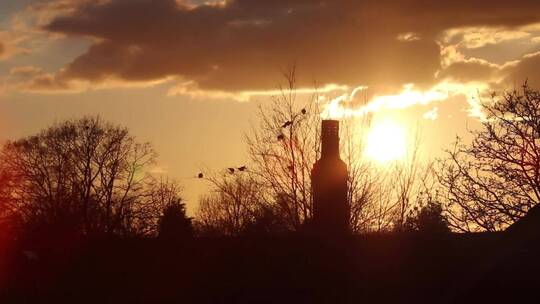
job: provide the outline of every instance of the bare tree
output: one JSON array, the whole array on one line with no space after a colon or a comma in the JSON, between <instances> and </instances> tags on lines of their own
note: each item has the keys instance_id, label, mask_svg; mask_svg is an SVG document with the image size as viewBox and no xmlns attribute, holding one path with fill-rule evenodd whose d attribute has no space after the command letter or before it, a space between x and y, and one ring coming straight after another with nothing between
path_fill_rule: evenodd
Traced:
<instances>
[{"instance_id":1,"label":"bare tree","mask_svg":"<svg viewBox=\"0 0 540 304\"><path fill-rule=\"evenodd\" d=\"M351 207L351 224L354 232L382 232L391 230L401 231L408 214L412 212L415 205L426 196L433 196L434 182L432 164L429 159L424 160L420 154L421 138L418 128L411 143L407 148L407 153L404 158L384 165L376 165L372 161L366 160L363 154L363 146L354 138L356 134L363 134L357 131L350 135L346 134L344 142L346 146L344 153L349 170L349 192ZM359 122L364 129L370 125L361 120Z\"/></svg>"},{"instance_id":2,"label":"bare tree","mask_svg":"<svg viewBox=\"0 0 540 304\"><path fill-rule=\"evenodd\" d=\"M458 137L452 150L447 151L447 157L439 161L439 171L438 178L442 186L441 199L451 227L460 231L494 231L503 229L518 220L540 201L540 92L532 89L525 83L521 90L516 90L500 95L492 94L491 101L482 103L482 108L485 115L481 129L470 131L473 138L471 144L466 144Z\"/></svg>"},{"instance_id":3,"label":"bare tree","mask_svg":"<svg viewBox=\"0 0 540 304\"><path fill-rule=\"evenodd\" d=\"M264 196L261 185L250 177L248 174L236 174L226 173L224 174L219 174L206 178L211 183L213 188L211 193L201 198L196 216L196 225L198 230L203 234L212 234L234 236L242 234L249 225L255 220L258 210L265 205Z\"/></svg>"},{"instance_id":4,"label":"bare tree","mask_svg":"<svg viewBox=\"0 0 540 304\"><path fill-rule=\"evenodd\" d=\"M317 94L311 95L307 101L301 102L297 97L295 68L285 75L287 82L287 87L281 87L280 94L271 98L269 104L262 105L259 110L259 124L253 127L250 134L246 135L246 139L252 164L250 166L252 175L265 186L271 197L280 199L275 201L275 208L293 230L298 229L306 219L312 218L311 177L311 167L318 157L320 152L319 136L320 132L320 116L317 100Z\"/></svg>"},{"instance_id":5,"label":"bare tree","mask_svg":"<svg viewBox=\"0 0 540 304\"><path fill-rule=\"evenodd\" d=\"M435 180L433 172L433 164L431 160L422 160L420 155L421 139L418 127L417 128L405 159L401 162L396 164L390 172L389 176L392 181L395 202L395 210L393 222L394 229L398 231L402 231L406 221L415 206L428 197L432 197L435 186Z\"/></svg>"},{"instance_id":6,"label":"bare tree","mask_svg":"<svg viewBox=\"0 0 540 304\"><path fill-rule=\"evenodd\" d=\"M389 213L389 201L386 197L391 193L385 182L385 172L374 166L372 162L368 160L364 157L364 141L366 132L369 128L371 119L369 115L360 117L348 117L341 119L341 128L340 132L342 157L347 165L348 171L348 200L351 212L351 230L356 233L385 230L386 226L385 223Z\"/></svg>"},{"instance_id":7,"label":"bare tree","mask_svg":"<svg viewBox=\"0 0 540 304\"><path fill-rule=\"evenodd\" d=\"M144 168L155 160L155 152L149 144L136 142L126 129L103 122L99 117L87 117L82 119L55 124L36 135L7 143L3 148L0 160L0 170L3 176L9 176L10 180L3 189L5 206L25 224L51 225L61 223L68 225L74 230L84 234L97 232L102 233L129 234L133 232L144 193L144 183L147 178Z\"/></svg>"}]
</instances>

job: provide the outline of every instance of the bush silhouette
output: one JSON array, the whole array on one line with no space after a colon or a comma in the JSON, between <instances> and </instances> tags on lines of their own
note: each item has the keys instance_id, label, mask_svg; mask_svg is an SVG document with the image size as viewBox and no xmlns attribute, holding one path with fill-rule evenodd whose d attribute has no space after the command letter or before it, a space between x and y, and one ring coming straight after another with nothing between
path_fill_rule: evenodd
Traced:
<instances>
[{"instance_id":1,"label":"bush silhouette","mask_svg":"<svg viewBox=\"0 0 540 304\"><path fill-rule=\"evenodd\" d=\"M442 234L450 232L447 222L442 213L442 208L440 204L435 202L430 201L424 206L419 209L415 208L417 211L409 216L406 221L405 226L406 231L415 231L424 233L435 234Z\"/></svg>"},{"instance_id":2,"label":"bush silhouette","mask_svg":"<svg viewBox=\"0 0 540 304\"><path fill-rule=\"evenodd\" d=\"M179 201L178 201L171 204L164 209L162 217L160 218L158 228L159 238L164 239L186 239L192 237L193 235L192 219L186 216L185 204Z\"/></svg>"}]
</instances>

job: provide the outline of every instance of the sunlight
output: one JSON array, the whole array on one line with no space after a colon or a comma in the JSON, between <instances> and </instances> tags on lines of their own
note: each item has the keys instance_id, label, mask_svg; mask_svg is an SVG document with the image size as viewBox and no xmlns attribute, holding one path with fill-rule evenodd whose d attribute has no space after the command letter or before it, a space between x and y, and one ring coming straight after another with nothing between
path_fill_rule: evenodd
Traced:
<instances>
[{"instance_id":1,"label":"sunlight","mask_svg":"<svg viewBox=\"0 0 540 304\"><path fill-rule=\"evenodd\" d=\"M375 161L382 164L392 161L403 159L406 155L407 143L405 129L394 121L392 120L385 120L376 123L372 126L367 136L367 143L365 151L366 156Z\"/></svg>"},{"instance_id":2,"label":"sunlight","mask_svg":"<svg viewBox=\"0 0 540 304\"><path fill-rule=\"evenodd\" d=\"M360 102L361 106L351 107L350 104L355 103L358 93L369 88L365 86L359 86L352 90L350 94L343 94L331 100L324 105L320 116L327 119L339 119L349 117L361 117L369 113L376 113L384 110L401 109L407 108L416 105L426 105L432 102L445 100L455 93L449 89L456 89L447 85L437 86L425 91L420 91L415 89L413 84L408 84L403 86L402 92L392 95L375 95L366 103Z\"/></svg>"}]
</instances>

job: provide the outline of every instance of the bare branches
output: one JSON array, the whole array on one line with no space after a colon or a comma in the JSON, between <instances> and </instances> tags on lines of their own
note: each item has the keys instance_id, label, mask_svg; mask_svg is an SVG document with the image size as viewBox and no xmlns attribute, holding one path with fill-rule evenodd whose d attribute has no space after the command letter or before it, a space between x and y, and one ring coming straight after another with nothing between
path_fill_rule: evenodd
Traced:
<instances>
[{"instance_id":1,"label":"bare branches","mask_svg":"<svg viewBox=\"0 0 540 304\"><path fill-rule=\"evenodd\" d=\"M456 229L466 231L486 230L491 231L502 230L520 218L540 200L540 152L539 148L540 132L540 94L525 84L521 91L512 91L499 96L493 94L493 99L481 105L486 115L482 130L471 131L474 138L468 146L458 139L453 150L447 151L447 158L439 162L440 173L438 179L445 189L446 211L451 225Z\"/></svg>"},{"instance_id":2,"label":"bare branches","mask_svg":"<svg viewBox=\"0 0 540 304\"><path fill-rule=\"evenodd\" d=\"M225 173L220 175L212 175L206 179L213 185L213 192L203 197L200 201L199 209L197 212L197 222L198 230L204 234L222 234L232 236L238 235L244 232L251 223L255 220L257 212L261 207L265 205L264 197L261 185L258 183L247 174L235 174L233 175Z\"/></svg>"},{"instance_id":3,"label":"bare branches","mask_svg":"<svg viewBox=\"0 0 540 304\"><path fill-rule=\"evenodd\" d=\"M295 72L294 68L286 74L287 86L281 89L281 93L270 100L268 104L262 105L259 110L259 124L253 127L249 135L245 135L252 164L252 177L263 185L269 194L274 200L274 206L293 229L298 229L305 220L310 218L312 213L311 198L311 186L310 177L311 167L317 158L320 149L318 136L320 119L316 93L307 100L297 100Z\"/></svg>"},{"instance_id":4,"label":"bare branches","mask_svg":"<svg viewBox=\"0 0 540 304\"><path fill-rule=\"evenodd\" d=\"M149 144L136 142L126 129L106 123L97 117L87 117L78 120L68 121L54 125L33 136L8 143L3 148L1 158L1 170L5 176L10 176L13 181L3 189L6 194L5 199L24 224L37 225L52 223L69 222L73 230L84 234L97 233L133 234L140 226L139 212L145 202L145 183L149 178L143 169L154 161L156 154Z\"/></svg>"}]
</instances>

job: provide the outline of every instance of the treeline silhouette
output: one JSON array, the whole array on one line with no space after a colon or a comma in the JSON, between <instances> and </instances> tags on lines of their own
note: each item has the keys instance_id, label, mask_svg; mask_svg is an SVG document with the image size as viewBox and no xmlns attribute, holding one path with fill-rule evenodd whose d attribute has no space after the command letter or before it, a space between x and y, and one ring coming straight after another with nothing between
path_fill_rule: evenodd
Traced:
<instances>
[{"instance_id":1,"label":"treeline silhouette","mask_svg":"<svg viewBox=\"0 0 540 304\"><path fill-rule=\"evenodd\" d=\"M537 214L540 187L538 141L540 137L540 93L525 84L522 89L496 95L482 105L485 115L481 128L472 132L472 143L457 142L444 158L431 162L423 162L416 145L407 159L381 170L361 157L362 138L358 128L369 128L370 116L360 119L346 118L342 121L341 150L349 171L348 188L352 234L330 239L317 237L311 232L312 202L310 171L320 152L320 111L316 94L308 102L296 100L294 70L288 76L288 86L269 103L260 107L259 123L245 136L250 157L245 163L213 172L194 173L194 177L210 183L210 192L202 197L194 218L187 216L179 185L175 180L153 177L149 170L157 155L149 143L140 143L124 128L104 121L98 117L86 117L54 124L35 135L8 142L2 148L0 162L0 299L9 302L204 302L209 303L252 302L263 303L286 302L440 302L444 303L483 302L526 299L539 281L536 277L540 220ZM498 294L488 291L500 287Z\"/></svg>"},{"instance_id":2,"label":"treeline silhouette","mask_svg":"<svg viewBox=\"0 0 540 304\"><path fill-rule=\"evenodd\" d=\"M139 143L129 133L127 129L105 122L98 117L86 117L81 119L68 121L56 124L33 136L6 143L2 150L0 158L0 199L4 223L13 227L29 237L92 235L138 236L155 235L160 228L175 227L165 222L173 218L170 213L177 213L179 218L185 219L185 208L180 198L179 185L167 179L157 179L147 173L148 166L155 161L156 154L149 143ZM160 227L160 217L167 215Z\"/></svg>"},{"instance_id":3,"label":"treeline silhouette","mask_svg":"<svg viewBox=\"0 0 540 304\"><path fill-rule=\"evenodd\" d=\"M351 211L351 228L354 233L392 232L421 230L431 232L455 231L464 232L501 231L525 215L527 211L538 203L540 190L537 141L540 128L539 95L525 83L522 90L493 96L492 100L482 104L486 117L482 121L483 128L471 132L474 140L468 145L458 140L444 158L428 162L419 157L417 144L408 158L384 168L374 165L362 157L362 137L358 127L369 128L369 118L346 118L342 121L341 150L348 167L348 200ZM96 116L56 124L35 135L6 143L0 154L0 198L2 223L28 235L82 235L157 236L160 218L166 209L177 211L179 219L191 220L186 216L179 185L175 180L153 177L148 168L156 161L156 153L149 143L139 143L125 128L108 123ZM246 136L250 159L244 164L198 175L200 179L210 181L211 191L201 198L192 226L181 224L198 235L235 236L248 234L279 235L308 231L313 212L310 173L313 164L320 154L320 111L316 95L306 102L296 100L294 76L289 77L289 87L260 109L259 122Z\"/></svg>"}]
</instances>

